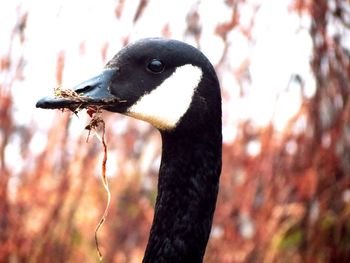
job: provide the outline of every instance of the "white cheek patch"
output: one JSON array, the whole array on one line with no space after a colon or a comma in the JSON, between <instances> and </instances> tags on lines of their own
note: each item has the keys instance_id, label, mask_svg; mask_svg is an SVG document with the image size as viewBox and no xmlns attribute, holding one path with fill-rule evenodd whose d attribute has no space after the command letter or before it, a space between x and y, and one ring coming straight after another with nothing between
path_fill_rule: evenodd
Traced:
<instances>
[{"instance_id":1,"label":"white cheek patch","mask_svg":"<svg viewBox=\"0 0 350 263\"><path fill-rule=\"evenodd\" d=\"M193 95L202 77L202 70L198 67L188 64L177 68L175 72L169 77L163 81L161 85L154 89L149 93L143 96L133 105L127 110L127 115L146 121L160 129L169 130L175 127L181 118L186 112L190 106Z\"/></svg>"}]
</instances>

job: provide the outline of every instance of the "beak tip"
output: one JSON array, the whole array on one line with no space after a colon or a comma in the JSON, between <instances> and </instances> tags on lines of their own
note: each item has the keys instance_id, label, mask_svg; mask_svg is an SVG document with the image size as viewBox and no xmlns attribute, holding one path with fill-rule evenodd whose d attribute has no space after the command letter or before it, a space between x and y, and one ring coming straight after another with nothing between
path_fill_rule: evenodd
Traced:
<instances>
[{"instance_id":1,"label":"beak tip","mask_svg":"<svg viewBox=\"0 0 350 263\"><path fill-rule=\"evenodd\" d=\"M48 104L47 102L47 98L45 97L36 102L36 108L46 108Z\"/></svg>"},{"instance_id":2,"label":"beak tip","mask_svg":"<svg viewBox=\"0 0 350 263\"><path fill-rule=\"evenodd\" d=\"M67 101L58 98L52 97L44 97L37 101L36 105L36 108L49 109L56 109L61 108L65 106L63 103Z\"/></svg>"}]
</instances>

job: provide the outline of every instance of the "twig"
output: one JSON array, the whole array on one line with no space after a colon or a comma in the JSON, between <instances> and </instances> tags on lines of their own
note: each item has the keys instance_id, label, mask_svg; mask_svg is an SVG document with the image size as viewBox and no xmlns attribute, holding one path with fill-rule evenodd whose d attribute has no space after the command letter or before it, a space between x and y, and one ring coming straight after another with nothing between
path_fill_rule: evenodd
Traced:
<instances>
[{"instance_id":1,"label":"twig","mask_svg":"<svg viewBox=\"0 0 350 263\"><path fill-rule=\"evenodd\" d=\"M100 111L99 109L95 109L95 110L96 111L91 114L92 118L90 122L86 127L89 131L88 138L87 136L87 141L88 141L90 134L91 130L94 130L96 132L94 134L102 144L104 150L104 154L102 162L102 175L101 179L104 187L107 193L107 202L106 207L102 216L95 230L95 239L96 247L99 257L100 260L102 260L102 254L99 245L97 234L100 228L101 228L105 221L108 214L110 204L111 196L106 175L107 150L107 145L105 141L105 124L103 120L99 115ZM102 129L102 136L99 136L96 131L100 126Z\"/></svg>"}]
</instances>

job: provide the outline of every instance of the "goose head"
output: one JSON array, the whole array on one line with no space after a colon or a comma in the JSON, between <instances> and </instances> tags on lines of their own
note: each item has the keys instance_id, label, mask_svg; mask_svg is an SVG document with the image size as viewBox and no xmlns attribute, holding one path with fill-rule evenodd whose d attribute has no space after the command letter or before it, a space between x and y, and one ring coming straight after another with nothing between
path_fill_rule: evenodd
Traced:
<instances>
[{"instance_id":1,"label":"goose head","mask_svg":"<svg viewBox=\"0 0 350 263\"><path fill-rule=\"evenodd\" d=\"M76 96L70 97L45 97L37 102L36 107L50 109L63 108L76 109L96 107L130 116L148 122L160 130L162 137L162 158L159 172L158 191L153 222L143 262L202 262L211 227L218 192L221 163L222 138L221 131L221 98L219 84L214 69L206 57L198 49L179 41L154 38L141 40L124 48L108 63L100 74L80 84L74 88Z\"/></svg>"},{"instance_id":2,"label":"goose head","mask_svg":"<svg viewBox=\"0 0 350 263\"><path fill-rule=\"evenodd\" d=\"M129 45L124 48L108 62L100 74L78 85L74 89L79 96L79 100L72 98L46 97L37 102L36 106L40 108L52 109L61 108L84 108L94 106L113 112L121 113L150 123L161 131L168 131L176 129L187 129L206 125L207 120L212 114L221 115L221 101L219 85L214 69L204 55L197 49L180 41L157 38L148 38Z\"/></svg>"}]
</instances>

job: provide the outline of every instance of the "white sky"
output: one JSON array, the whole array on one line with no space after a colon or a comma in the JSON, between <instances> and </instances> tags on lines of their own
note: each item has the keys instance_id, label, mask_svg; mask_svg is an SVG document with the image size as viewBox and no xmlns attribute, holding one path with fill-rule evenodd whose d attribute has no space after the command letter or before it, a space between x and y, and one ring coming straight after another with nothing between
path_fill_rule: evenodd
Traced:
<instances>
[{"instance_id":1,"label":"white sky","mask_svg":"<svg viewBox=\"0 0 350 263\"><path fill-rule=\"evenodd\" d=\"M116 19L114 10L116 1L112 0L99 1L95 0L77 0L73 1L63 0L13 0L0 2L0 57L9 52L12 30L19 14L29 13L25 34L27 38L24 46L20 46L19 39L13 39L11 55L14 60L23 54L25 63L23 80L17 80L12 87L15 106L14 115L16 121L23 125L31 125L33 119L36 124L38 134L34 136L31 143L33 151L37 153L41 152L46 130L52 123L54 115L53 111L36 109L35 104L38 99L51 93L56 84L55 80L57 56L63 49L65 53L65 64L63 80L63 86L72 86L101 70L105 62L101 56L101 46L108 44L107 56L108 60L122 47L121 38L130 35L131 41L144 37L161 36L164 24L168 24L173 38L193 43L193 39L183 39L186 28L186 16L189 9L197 4L197 1L180 0L176 1L152 0L147 7L136 25L131 24L140 0L125 1L124 10L120 19ZM258 126L265 126L272 120L277 130L282 130L288 120L298 111L301 101L301 86L295 83L288 86L292 75L299 74L305 83L304 89L309 97L315 92L315 83L309 64L312 47L312 43L308 30L311 21L307 15L299 16L288 11L290 1L258 0L249 0L240 11L240 20L242 25L248 25L255 6L262 4L256 15L253 31L253 45L237 28L228 35L229 49L227 62L218 69L221 75L221 82L224 93L230 96L223 104L224 122L224 141L229 142L235 138L237 123L248 118ZM231 13L222 0L218 1L202 0L199 9L203 31L200 44L202 50L215 65L219 62L224 48L224 42L214 32L216 24L230 21ZM248 58L252 61L249 69L252 82L244 84L243 88L245 96L240 98L239 85L232 72L236 71L243 61ZM0 72L0 82L6 83L14 69L9 72ZM16 163L13 152L16 147L9 147L7 154ZM81 56L79 46L85 42L85 53ZM75 122L84 122L84 117L80 120L74 117L73 126Z\"/></svg>"}]
</instances>

